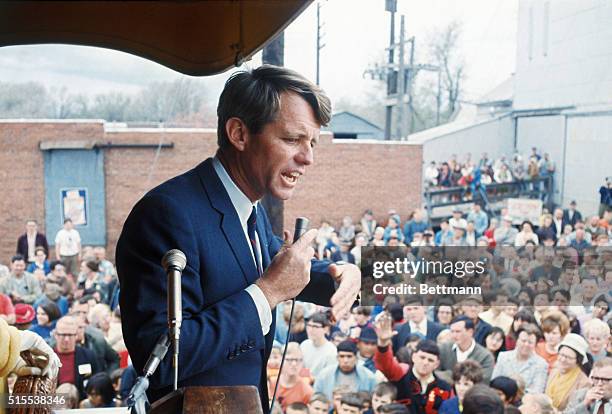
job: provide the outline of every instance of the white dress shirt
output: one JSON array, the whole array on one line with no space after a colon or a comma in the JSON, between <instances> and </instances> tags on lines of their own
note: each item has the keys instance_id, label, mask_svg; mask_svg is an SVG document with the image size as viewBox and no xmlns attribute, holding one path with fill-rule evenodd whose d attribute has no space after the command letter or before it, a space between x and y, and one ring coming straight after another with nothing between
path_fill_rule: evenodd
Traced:
<instances>
[{"instance_id":1,"label":"white dress shirt","mask_svg":"<svg viewBox=\"0 0 612 414\"><path fill-rule=\"evenodd\" d=\"M472 353L475 348L476 344L475 340L472 340L472 343L469 348L465 351L461 351L461 350L457 344L453 344L452 348L456 353L457 362L459 363L463 362L468 359L469 355Z\"/></svg>"},{"instance_id":2,"label":"white dress shirt","mask_svg":"<svg viewBox=\"0 0 612 414\"><path fill-rule=\"evenodd\" d=\"M410 331L412 333L419 333L425 337L426 337L427 333L427 320L428 319L424 318L423 319L420 323L416 324L415 322L411 321L409 321Z\"/></svg>"},{"instance_id":3,"label":"white dress shirt","mask_svg":"<svg viewBox=\"0 0 612 414\"><path fill-rule=\"evenodd\" d=\"M249 247L252 246L248 235L247 222L252 212L253 207L257 207L258 201L254 203L243 193L233 181L219 160L215 156L213 159L213 166L216 172L229 196L233 206L236 211L243 229L245 240ZM264 337L269 332L272 321L272 315L269 303L260 288L256 284L252 284L245 289L252 298L257 309ZM256 232L256 247L260 253L260 257L262 257L260 243L258 234ZM254 263L257 267L257 263L253 251L249 248Z\"/></svg>"}]
</instances>

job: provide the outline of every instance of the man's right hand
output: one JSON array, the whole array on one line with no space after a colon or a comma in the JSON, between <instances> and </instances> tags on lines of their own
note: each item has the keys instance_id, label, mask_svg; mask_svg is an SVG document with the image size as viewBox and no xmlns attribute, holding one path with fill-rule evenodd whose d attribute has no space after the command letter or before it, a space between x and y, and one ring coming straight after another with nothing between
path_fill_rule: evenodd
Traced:
<instances>
[{"instance_id":1,"label":"man's right hand","mask_svg":"<svg viewBox=\"0 0 612 414\"><path fill-rule=\"evenodd\" d=\"M318 234L318 229L311 229L301 236L295 243L291 243L290 232L284 231L284 243L283 245L266 270L261 278L257 280L255 284L261 289L269 303L272 309L279 303L285 300L294 298L303 290L310 280L311 260L314 255L314 250L312 246L312 242Z\"/></svg>"},{"instance_id":2,"label":"man's right hand","mask_svg":"<svg viewBox=\"0 0 612 414\"><path fill-rule=\"evenodd\" d=\"M604 396L603 390L599 387L595 387L588 390L585 395L584 404L588 407L590 407L594 402L603 398Z\"/></svg>"},{"instance_id":3,"label":"man's right hand","mask_svg":"<svg viewBox=\"0 0 612 414\"><path fill-rule=\"evenodd\" d=\"M389 313L385 312L381 312L376 318L374 326L377 336L377 346L382 347L388 346L391 344L393 336L397 335L397 331L393 331L392 324L393 324L393 320Z\"/></svg>"}]
</instances>

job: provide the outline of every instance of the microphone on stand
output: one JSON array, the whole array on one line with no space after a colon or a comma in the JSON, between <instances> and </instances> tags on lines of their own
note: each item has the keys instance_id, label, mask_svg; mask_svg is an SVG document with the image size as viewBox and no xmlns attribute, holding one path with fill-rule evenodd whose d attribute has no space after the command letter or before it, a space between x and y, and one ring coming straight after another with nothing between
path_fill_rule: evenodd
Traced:
<instances>
[{"instance_id":1,"label":"microphone on stand","mask_svg":"<svg viewBox=\"0 0 612 414\"><path fill-rule=\"evenodd\" d=\"M167 283L168 301L167 319L170 337L173 347L174 389L177 390L178 376L178 365L179 345L180 329L182 322L182 302L181 279L182 272L186 266L187 262L186 257L183 252L177 249L171 249L163 257L161 263L168 277Z\"/></svg>"}]
</instances>

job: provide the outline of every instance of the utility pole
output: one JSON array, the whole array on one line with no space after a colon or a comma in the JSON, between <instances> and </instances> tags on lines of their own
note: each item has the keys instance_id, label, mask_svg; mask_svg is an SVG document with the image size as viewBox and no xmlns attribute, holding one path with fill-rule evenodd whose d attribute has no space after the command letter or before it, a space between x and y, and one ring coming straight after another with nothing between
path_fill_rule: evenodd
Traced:
<instances>
[{"instance_id":1,"label":"utility pole","mask_svg":"<svg viewBox=\"0 0 612 414\"><path fill-rule=\"evenodd\" d=\"M267 212L273 231L277 235L283 235L284 204L283 201L267 193L262 200L262 203ZM262 62L265 64L272 64L278 66L284 66L284 32L281 32L277 37L264 47L262 57Z\"/></svg>"},{"instance_id":2,"label":"utility pole","mask_svg":"<svg viewBox=\"0 0 612 414\"><path fill-rule=\"evenodd\" d=\"M387 95L390 96L397 93L397 72L393 69L394 57L395 29L395 15L397 8L397 0L386 0L385 5L385 10L391 13L390 20L390 32L389 51L388 60L387 83ZM391 138L392 117L393 111L393 103L388 102L386 106L385 129L385 140L390 140Z\"/></svg>"},{"instance_id":3,"label":"utility pole","mask_svg":"<svg viewBox=\"0 0 612 414\"><path fill-rule=\"evenodd\" d=\"M407 109L409 116L409 127L408 132L406 135L406 139L414 130L414 121L413 100L412 89L414 70L414 62L415 40L414 36L409 39L411 45L409 67L406 71L406 80L407 84L406 88L406 92L408 96Z\"/></svg>"},{"instance_id":4,"label":"utility pole","mask_svg":"<svg viewBox=\"0 0 612 414\"><path fill-rule=\"evenodd\" d=\"M400 29L399 52L398 86L397 89L397 106L396 139L400 140L403 138L405 130L404 125L404 105L405 83L405 58L404 54L405 32L405 19L403 14L400 19Z\"/></svg>"},{"instance_id":5,"label":"utility pole","mask_svg":"<svg viewBox=\"0 0 612 414\"><path fill-rule=\"evenodd\" d=\"M320 21L320 17L321 3L317 1L317 36L316 65L316 84L320 86L320 52L323 47L325 47L325 44L322 44L321 40L322 40L321 30L323 26Z\"/></svg>"}]
</instances>

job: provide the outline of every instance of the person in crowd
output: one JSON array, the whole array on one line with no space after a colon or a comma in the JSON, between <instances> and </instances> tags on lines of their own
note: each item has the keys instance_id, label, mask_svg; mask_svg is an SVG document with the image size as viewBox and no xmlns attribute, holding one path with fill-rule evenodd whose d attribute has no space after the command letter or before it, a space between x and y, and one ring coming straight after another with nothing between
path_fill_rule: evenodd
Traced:
<instances>
[{"instance_id":1,"label":"person in crowd","mask_svg":"<svg viewBox=\"0 0 612 414\"><path fill-rule=\"evenodd\" d=\"M497 327L493 327L485 339L486 348L493 356L495 361L497 361L499 353L505 350L505 333L501 328Z\"/></svg>"},{"instance_id":2,"label":"person in crowd","mask_svg":"<svg viewBox=\"0 0 612 414\"><path fill-rule=\"evenodd\" d=\"M440 187L444 188L453 187L452 173L451 168L447 162L443 162L438 175L437 179L437 183Z\"/></svg>"},{"instance_id":3,"label":"person in crowd","mask_svg":"<svg viewBox=\"0 0 612 414\"><path fill-rule=\"evenodd\" d=\"M504 405L501 399L493 389L483 384L476 384L469 389L465 394L463 400L462 414L504 414Z\"/></svg>"},{"instance_id":4,"label":"person in crowd","mask_svg":"<svg viewBox=\"0 0 612 414\"><path fill-rule=\"evenodd\" d=\"M437 412L443 401L451 398L451 388L448 383L438 378L435 372L440 363L440 351L436 343L430 340L424 339L419 342L411 357L411 365L400 363L393 357L393 353L390 347L393 334L391 317L385 313L381 313L377 318L375 326L378 339L378 346L375 356L376 367L384 374L386 378L396 386L398 391L397 400L409 407L412 413Z\"/></svg>"},{"instance_id":5,"label":"person in crowd","mask_svg":"<svg viewBox=\"0 0 612 414\"><path fill-rule=\"evenodd\" d=\"M115 369L119 368L120 358L110 345L106 340L103 333L97 328L90 325L87 319L91 307L88 302L89 297L84 297L74 303L72 309L72 314L77 317L77 344L92 351L96 359L96 362L101 371L105 371L110 375Z\"/></svg>"},{"instance_id":6,"label":"person in crowd","mask_svg":"<svg viewBox=\"0 0 612 414\"><path fill-rule=\"evenodd\" d=\"M14 306L9 296L0 292L0 318L7 322L10 325L14 324L16 318Z\"/></svg>"},{"instance_id":7,"label":"person in crowd","mask_svg":"<svg viewBox=\"0 0 612 414\"><path fill-rule=\"evenodd\" d=\"M80 400L86 398L85 383L87 378L101 371L98 366L96 357L92 351L77 345L77 337L78 323L77 319L71 316L64 316L58 320L53 335L55 341L55 345L54 349L58 356L61 362L61 366L58 377L58 385L65 383L74 384L79 391Z\"/></svg>"},{"instance_id":8,"label":"person in crowd","mask_svg":"<svg viewBox=\"0 0 612 414\"><path fill-rule=\"evenodd\" d=\"M100 303L93 306L89 311L87 319L90 325L91 326L100 330L106 339L107 339L109 335L110 325L112 317L110 307L106 304Z\"/></svg>"},{"instance_id":9,"label":"person in crowd","mask_svg":"<svg viewBox=\"0 0 612 414\"><path fill-rule=\"evenodd\" d=\"M70 218L65 218L63 228L58 231L55 238L55 244L56 260L61 261L64 265L68 274L77 275L78 269L80 263L81 239L79 232L74 228L74 224Z\"/></svg>"},{"instance_id":10,"label":"person in crowd","mask_svg":"<svg viewBox=\"0 0 612 414\"><path fill-rule=\"evenodd\" d=\"M330 260L334 262L342 262L354 264L356 263L356 259L354 255L350 251L352 245L351 241L344 240L340 240L340 248L331 254Z\"/></svg>"},{"instance_id":11,"label":"person in crowd","mask_svg":"<svg viewBox=\"0 0 612 414\"><path fill-rule=\"evenodd\" d=\"M60 294L68 298L72 298L75 286L74 279L70 279L66 273L64 265L59 261L53 261L49 263L51 271L47 276L46 283L54 283L60 286L61 288Z\"/></svg>"},{"instance_id":12,"label":"person in crowd","mask_svg":"<svg viewBox=\"0 0 612 414\"><path fill-rule=\"evenodd\" d=\"M325 313L320 312L312 315L306 324L306 330L308 338L300 344L304 360L304 366L309 369L312 375L316 378L325 367L335 364L337 353L336 346L327 339L326 335L329 334L329 321Z\"/></svg>"},{"instance_id":13,"label":"person in crowd","mask_svg":"<svg viewBox=\"0 0 612 414\"><path fill-rule=\"evenodd\" d=\"M538 239L543 242L543 240L548 238L554 240L556 243L557 239L556 230L553 226L553 218L551 214L545 214L543 223L540 227L537 232Z\"/></svg>"},{"instance_id":14,"label":"person in crowd","mask_svg":"<svg viewBox=\"0 0 612 414\"><path fill-rule=\"evenodd\" d=\"M490 387L496 391L503 402L505 407L513 406L517 398L519 392L519 388L516 380L509 377L504 376L500 376L493 379L490 383Z\"/></svg>"},{"instance_id":15,"label":"person in crowd","mask_svg":"<svg viewBox=\"0 0 612 414\"><path fill-rule=\"evenodd\" d=\"M338 408L338 414L361 414L363 407L363 401L357 393L349 393L342 396L340 400L340 404Z\"/></svg>"},{"instance_id":16,"label":"person in crowd","mask_svg":"<svg viewBox=\"0 0 612 414\"><path fill-rule=\"evenodd\" d=\"M35 254L34 261L29 263L26 269L26 271L33 274L35 270L39 269L43 271L45 276L50 272L50 266L47 260L47 253L44 247L40 246L35 248Z\"/></svg>"},{"instance_id":17,"label":"person in crowd","mask_svg":"<svg viewBox=\"0 0 612 414\"><path fill-rule=\"evenodd\" d=\"M558 346L558 359L552 372L550 373L546 387L546 394L551 398L553 406L558 410L564 410L572 393L580 389L591 386L587 376L590 369L587 353L588 344L579 334L568 333Z\"/></svg>"},{"instance_id":18,"label":"person in crowd","mask_svg":"<svg viewBox=\"0 0 612 414\"><path fill-rule=\"evenodd\" d=\"M361 251L362 247L366 247L368 244L368 237L365 233L361 232L355 236L355 245L350 251L350 253L354 258L356 266L360 266L361 262Z\"/></svg>"},{"instance_id":19,"label":"person in crowd","mask_svg":"<svg viewBox=\"0 0 612 414\"><path fill-rule=\"evenodd\" d=\"M355 227L350 216L345 216L342 220L342 225L338 231L338 235L341 242L347 242L352 243L355 236Z\"/></svg>"},{"instance_id":20,"label":"person in crowd","mask_svg":"<svg viewBox=\"0 0 612 414\"><path fill-rule=\"evenodd\" d=\"M372 395L371 404L371 414L381 414L381 407L391 403L396 400L397 394L397 389L392 383L388 382L382 382L377 384L373 391Z\"/></svg>"},{"instance_id":21,"label":"person in crowd","mask_svg":"<svg viewBox=\"0 0 612 414\"><path fill-rule=\"evenodd\" d=\"M35 309L41 304L45 302L51 302L55 304L60 311L62 317L67 314L69 309L69 303L66 297L61 295L62 289L58 284L49 281L45 284L43 294L34 302L33 306Z\"/></svg>"},{"instance_id":22,"label":"person in crowd","mask_svg":"<svg viewBox=\"0 0 612 414\"><path fill-rule=\"evenodd\" d=\"M452 217L449 220L449 226L452 228L458 227L461 228L465 228L467 225L467 220L461 216L463 216L463 211L459 208L455 208L452 213Z\"/></svg>"},{"instance_id":23,"label":"person in crowd","mask_svg":"<svg viewBox=\"0 0 612 414\"><path fill-rule=\"evenodd\" d=\"M488 227L489 222L487 214L482 210L481 204L477 203L474 203L470 212L467 217L467 220L473 222L478 236L482 236Z\"/></svg>"},{"instance_id":24,"label":"person in crowd","mask_svg":"<svg viewBox=\"0 0 612 414\"><path fill-rule=\"evenodd\" d=\"M452 371L452 379L455 396L445 401L443 401L438 412L440 414L462 414L463 400L467 391L475 385L481 383L483 380L483 374L481 366L475 361L468 359L456 365L455 366Z\"/></svg>"},{"instance_id":25,"label":"person in crowd","mask_svg":"<svg viewBox=\"0 0 612 414\"><path fill-rule=\"evenodd\" d=\"M16 254L21 255L29 263L35 262L35 251L36 247L42 247L46 253L49 251L48 241L43 233L38 232L38 225L36 220L28 220L26 223L26 231L18 239L17 243Z\"/></svg>"},{"instance_id":26,"label":"person in crowd","mask_svg":"<svg viewBox=\"0 0 612 414\"><path fill-rule=\"evenodd\" d=\"M543 332L544 340L539 342L536 347L536 353L540 356L547 362L549 372L553 369L558 357L558 349L559 345L565 336L568 334L570 326L569 320L565 314L560 311L553 310L546 313L541 321L541 328Z\"/></svg>"},{"instance_id":27,"label":"person in crowd","mask_svg":"<svg viewBox=\"0 0 612 414\"><path fill-rule=\"evenodd\" d=\"M500 353L496 364L494 368L492 377L519 375L525 382L526 386L525 388L528 393L539 393L544 392L547 378L548 366L545 360L535 353L535 347L540 333L538 327L532 324L524 324L517 331L516 349Z\"/></svg>"},{"instance_id":28,"label":"person in crowd","mask_svg":"<svg viewBox=\"0 0 612 414\"><path fill-rule=\"evenodd\" d=\"M62 315L60 310L54 302L42 302L36 309L36 317L37 323L30 328L30 330L36 333L44 339L46 340L50 338L52 330L55 329L56 322Z\"/></svg>"},{"instance_id":29,"label":"person in crowd","mask_svg":"<svg viewBox=\"0 0 612 414\"><path fill-rule=\"evenodd\" d=\"M482 303L483 303L481 295L473 295L465 298L461 303L460 308L462 313L473 321L474 325L474 339L479 344L485 346L485 339L492 328L490 324L481 319L479 315L482 311Z\"/></svg>"},{"instance_id":30,"label":"person in crowd","mask_svg":"<svg viewBox=\"0 0 612 414\"><path fill-rule=\"evenodd\" d=\"M0 293L4 293L10 297L13 304L24 303L32 305L41 293L41 288L39 283L35 276L25 271L26 265L24 257L20 255L16 255L11 258L11 271L8 277L0 280Z\"/></svg>"},{"instance_id":31,"label":"person in crowd","mask_svg":"<svg viewBox=\"0 0 612 414\"><path fill-rule=\"evenodd\" d=\"M447 219L443 219L440 223L440 230L435 234L434 241L435 245L438 246L448 245L452 241L453 237L452 229L450 228L449 223Z\"/></svg>"},{"instance_id":32,"label":"person in crowd","mask_svg":"<svg viewBox=\"0 0 612 414\"><path fill-rule=\"evenodd\" d=\"M81 408L98 408L119 407L121 402L115 399L115 391L111 379L107 373L101 372L91 376L87 383L86 388L87 399L82 400L79 406Z\"/></svg>"},{"instance_id":33,"label":"person in crowd","mask_svg":"<svg viewBox=\"0 0 612 414\"><path fill-rule=\"evenodd\" d=\"M32 306L24 303L19 303L14 306L15 312L15 322L14 326L20 330L28 330L32 327L32 323L36 318L36 312Z\"/></svg>"},{"instance_id":34,"label":"person in crowd","mask_svg":"<svg viewBox=\"0 0 612 414\"><path fill-rule=\"evenodd\" d=\"M592 369L589 377L591 385L590 387L583 388L573 393L563 413L564 414L604 414L612 411L612 358L606 357L595 362Z\"/></svg>"},{"instance_id":35,"label":"person in crowd","mask_svg":"<svg viewBox=\"0 0 612 414\"><path fill-rule=\"evenodd\" d=\"M475 361L479 364L484 379L488 384L492 375L494 363L493 355L484 347L474 341L474 333L475 327L472 319L463 315L454 318L450 325L450 329L452 342L444 343L440 346L440 364L439 368L436 372L438 376L448 382L452 382L451 375L456 365L467 360Z\"/></svg>"},{"instance_id":36,"label":"person in crowd","mask_svg":"<svg viewBox=\"0 0 612 414\"><path fill-rule=\"evenodd\" d=\"M415 209L412 213L408 221L405 223L403 231L404 239L404 243L408 245L413 242L413 237L415 233L424 233L429 227L426 219L421 209Z\"/></svg>"},{"instance_id":37,"label":"person in crowd","mask_svg":"<svg viewBox=\"0 0 612 414\"><path fill-rule=\"evenodd\" d=\"M600 198L600 203L598 213L599 217L603 217L604 212L608 211L612 211L612 176L605 178L605 185L602 185L599 190Z\"/></svg>"},{"instance_id":38,"label":"person in crowd","mask_svg":"<svg viewBox=\"0 0 612 414\"><path fill-rule=\"evenodd\" d=\"M307 405L313 393L313 389L309 384L309 379L300 375L303 368L303 356L299 344L295 342L289 342L287 345L285 364L278 380L279 382L277 394L277 398L280 403L283 410L287 410L287 406L295 402L301 402ZM273 395L276 382L274 381L270 383L269 395Z\"/></svg>"},{"instance_id":39,"label":"person in crowd","mask_svg":"<svg viewBox=\"0 0 612 414\"><path fill-rule=\"evenodd\" d=\"M378 246L378 247L387 245L384 239L385 228L378 226L375 230L373 238L371 242L370 243L371 246Z\"/></svg>"},{"instance_id":40,"label":"person in crowd","mask_svg":"<svg viewBox=\"0 0 612 414\"><path fill-rule=\"evenodd\" d=\"M490 219L488 228L484 231L483 235L486 239L490 248L495 248L496 244L496 241L494 237L494 233L495 231L498 227L499 222L497 218L494 217Z\"/></svg>"},{"instance_id":41,"label":"person in crowd","mask_svg":"<svg viewBox=\"0 0 612 414\"><path fill-rule=\"evenodd\" d=\"M351 384L351 389L358 391L372 391L377 382L375 375L368 369L357 363L357 346L352 340L346 340L337 346L337 363L326 367L320 372L314 385L315 392L320 392L325 394L328 398L332 399L332 393L335 387L340 384Z\"/></svg>"},{"instance_id":42,"label":"person in crowd","mask_svg":"<svg viewBox=\"0 0 612 414\"><path fill-rule=\"evenodd\" d=\"M532 225L530 221L524 221L521 225L521 231L516 235L514 245L516 247L522 247L526 245L526 243L531 241L534 245L538 245L539 243L538 235L535 233L533 231Z\"/></svg>"},{"instance_id":43,"label":"person in crowd","mask_svg":"<svg viewBox=\"0 0 612 414\"><path fill-rule=\"evenodd\" d=\"M571 200L569 206L570 207L563 210L563 228L569 224L573 228L578 221L582 221L582 213L576 209L577 204L575 200Z\"/></svg>"},{"instance_id":44,"label":"person in crowd","mask_svg":"<svg viewBox=\"0 0 612 414\"><path fill-rule=\"evenodd\" d=\"M479 318L493 327L500 327L506 335L510 330L513 320L514 319L505 312L509 298L505 290L497 289L490 295L491 300L488 300L489 309L487 311L479 313Z\"/></svg>"},{"instance_id":45,"label":"person in crowd","mask_svg":"<svg viewBox=\"0 0 612 414\"><path fill-rule=\"evenodd\" d=\"M361 227L361 231L366 234L368 241L372 240L375 231L377 227L377 223L374 217L373 213L371 209L366 209L360 221Z\"/></svg>"},{"instance_id":46,"label":"person in crowd","mask_svg":"<svg viewBox=\"0 0 612 414\"><path fill-rule=\"evenodd\" d=\"M526 395L522 400L521 404L520 409L521 414L556 414L556 411L549 396L545 394L539 393L531 393Z\"/></svg>"},{"instance_id":47,"label":"person in crowd","mask_svg":"<svg viewBox=\"0 0 612 414\"><path fill-rule=\"evenodd\" d=\"M455 314L452 301L443 299L439 301L434 310L436 322L443 327L448 327L453 319Z\"/></svg>"},{"instance_id":48,"label":"person in crowd","mask_svg":"<svg viewBox=\"0 0 612 414\"><path fill-rule=\"evenodd\" d=\"M424 338L434 341L437 339L438 334L442 331L443 327L439 324L429 320L426 316L426 309L423 302L423 298L418 295L407 297L404 308L404 312L407 317L408 322L398 327L397 334L393 339L393 347L394 353L406 344L409 334L417 334Z\"/></svg>"},{"instance_id":49,"label":"person in crowd","mask_svg":"<svg viewBox=\"0 0 612 414\"><path fill-rule=\"evenodd\" d=\"M514 245L515 239L519 231L511 225L513 220L511 216L507 215L503 217L501 226L495 229L493 236L495 241L496 245L502 246L507 245L511 246Z\"/></svg>"},{"instance_id":50,"label":"person in crowd","mask_svg":"<svg viewBox=\"0 0 612 414\"><path fill-rule=\"evenodd\" d=\"M289 340L289 342L294 342L301 343L307 339L306 325L305 312L305 304L301 303L296 303L291 321ZM288 324L291 316L291 307L287 305L284 309L284 313L283 316L286 323Z\"/></svg>"},{"instance_id":51,"label":"person in crowd","mask_svg":"<svg viewBox=\"0 0 612 414\"><path fill-rule=\"evenodd\" d=\"M582 333L588 344L588 351L595 362L605 357L610 356L607 350L607 345L611 336L608 324L598 319L591 319L590 321L586 322Z\"/></svg>"},{"instance_id":52,"label":"person in crowd","mask_svg":"<svg viewBox=\"0 0 612 414\"><path fill-rule=\"evenodd\" d=\"M62 408L67 409L78 409L80 400L78 390L76 386L72 384L68 383L63 383L57 387L55 393L58 395L62 395L66 398Z\"/></svg>"},{"instance_id":53,"label":"person in crowd","mask_svg":"<svg viewBox=\"0 0 612 414\"><path fill-rule=\"evenodd\" d=\"M370 327L364 327L361 331L357 342L358 352L357 356L359 361L367 368L374 373L376 372L375 364L373 358L376 350L377 338L376 333L374 329Z\"/></svg>"},{"instance_id":54,"label":"person in crowd","mask_svg":"<svg viewBox=\"0 0 612 414\"><path fill-rule=\"evenodd\" d=\"M390 215L387 226L385 227L384 232L383 238L386 244L393 237L397 238L399 242L404 242L404 235L400 228L400 215L395 214L391 216Z\"/></svg>"},{"instance_id":55,"label":"person in crowd","mask_svg":"<svg viewBox=\"0 0 612 414\"><path fill-rule=\"evenodd\" d=\"M314 393L311 397L308 406L308 410L309 414L328 414L330 411L330 400L322 393Z\"/></svg>"}]
</instances>

